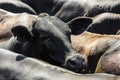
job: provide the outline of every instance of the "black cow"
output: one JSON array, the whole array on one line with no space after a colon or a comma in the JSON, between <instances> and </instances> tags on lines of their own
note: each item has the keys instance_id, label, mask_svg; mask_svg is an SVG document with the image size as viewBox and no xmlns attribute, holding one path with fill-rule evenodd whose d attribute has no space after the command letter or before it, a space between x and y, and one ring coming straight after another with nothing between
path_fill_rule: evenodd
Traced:
<instances>
[{"instance_id":1,"label":"black cow","mask_svg":"<svg viewBox=\"0 0 120 80\"><path fill-rule=\"evenodd\" d=\"M59 9L55 15L56 16L63 20L63 21L67 22L76 17L81 16L93 17L101 13L108 12L116 13L120 13L120 1L118 0L113 1L111 0L103 0L105 1L101 0L103 1L97 0L58 0L57 4L58 2L58 5L57 6L59 5L59 2L63 2L62 6ZM55 7L53 11L57 9L56 8L57 8L59 7Z\"/></svg>"},{"instance_id":2,"label":"black cow","mask_svg":"<svg viewBox=\"0 0 120 80\"><path fill-rule=\"evenodd\" d=\"M106 34L116 34L120 28L120 14L110 13L103 13L101 14L100 14L94 17L90 18L91 17L78 17L79 21L81 19L80 23L81 22L83 22L83 23L74 28L74 33L77 34L81 33L86 27L87 29L86 30L93 33ZM90 20L91 19L91 24L89 25L86 24L86 22L85 18Z\"/></svg>"},{"instance_id":3,"label":"black cow","mask_svg":"<svg viewBox=\"0 0 120 80\"><path fill-rule=\"evenodd\" d=\"M24 3L25 3L32 7L38 14L41 13L48 13L49 15L53 15L53 11L52 10L55 5L57 1L58 0L19 0L22 1ZM59 4L60 4L60 3L59 2Z\"/></svg>"},{"instance_id":4,"label":"black cow","mask_svg":"<svg viewBox=\"0 0 120 80\"><path fill-rule=\"evenodd\" d=\"M106 74L102 73L104 74L89 74L85 75L81 74L77 74L61 68L54 66L40 60L38 60L28 57L24 56L20 54L15 53L4 49L0 49L0 80L57 80L55 79L60 80L86 80L90 79L95 80L119 80L120 78L120 76ZM58 76L59 74L59 78Z\"/></svg>"},{"instance_id":5,"label":"black cow","mask_svg":"<svg viewBox=\"0 0 120 80\"><path fill-rule=\"evenodd\" d=\"M36 14L36 12L28 5L19 0L1 0L0 3L0 9L2 9L15 13L19 13L26 12L32 14Z\"/></svg>"},{"instance_id":6,"label":"black cow","mask_svg":"<svg viewBox=\"0 0 120 80\"><path fill-rule=\"evenodd\" d=\"M44 60L53 64L59 65L60 63L60 67L62 65L74 71L81 70L81 66L83 69L85 66L85 62L83 56L79 54L72 48L70 39L72 27L75 27L78 20L79 19L75 19L69 22L68 25L56 17L54 16L50 16L46 14L40 14L39 17L33 15L22 13L24 14L15 14L7 12L1 10L1 12L4 12L4 14L1 14L1 29L2 31L0 35L1 38L0 43L0 47L2 48L9 49L9 50L23 54L27 56L38 58ZM13 35L11 38L8 34L10 34L10 28ZM89 18L87 22L89 23ZM31 22L31 26L29 26L30 24ZM78 25L80 24L79 22ZM12 23L11 21L12 19ZM69 25L70 27L68 27ZM71 27L71 29L69 28Z\"/></svg>"},{"instance_id":7,"label":"black cow","mask_svg":"<svg viewBox=\"0 0 120 80\"><path fill-rule=\"evenodd\" d=\"M105 34L116 34L120 28L120 14L110 13L104 13L100 14L92 18L93 20L93 21L89 26L87 30L87 31L96 33Z\"/></svg>"},{"instance_id":8,"label":"black cow","mask_svg":"<svg viewBox=\"0 0 120 80\"><path fill-rule=\"evenodd\" d=\"M83 16L92 17L97 15L101 13L108 12L116 13L120 13L120 1L118 0L20 0L23 2L31 6L38 14L44 12L48 13L48 14L57 16L58 17L62 20L66 22L67 22L74 18L79 16Z\"/></svg>"}]
</instances>

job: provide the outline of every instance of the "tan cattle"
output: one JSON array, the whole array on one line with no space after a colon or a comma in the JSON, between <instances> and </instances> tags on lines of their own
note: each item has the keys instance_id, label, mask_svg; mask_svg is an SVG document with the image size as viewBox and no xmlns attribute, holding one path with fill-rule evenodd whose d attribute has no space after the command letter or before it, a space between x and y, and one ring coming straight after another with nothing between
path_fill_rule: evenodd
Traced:
<instances>
[{"instance_id":1,"label":"tan cattle","mask_svg":"<svg viewBox=\"0 0 120 80\"><path fill-rule=\"evenodd\" d=\"M99 60L98 65L97 63L97 67L95 72L98 73L102 73L100 72L104 73L102 72L107 73L120 75L120 40L118 41L113 45L109 48L107 50L101 57Z\"/></svg>"},{"instance_id":2,"label":"tan cattle","mask_svg":"<svg viewBox=\"0 0 120 80\"><path fill-rule=\"evenodd\" d=\"M5 39L9 37L11 37L11 35L10 31L13 26L22 25L26 26L30 26L32 22L36 19L37 16L28 14L26 13L14 14L4 10L0 9L0 41L4 38Z\"/></svg>"},{"instance_id":3,"label":"tan cattle","mask_svg":"<svg viewBox=\"0 0 120 80\"><path fill-rule=\"evenodd\" d=\"M87 64L87 69L84 71L88 73L89 72L94 72L95 69L98 61L101 55L112 45L116 42L120 40L120 35L104 35L92 33L86 31L81 34L79 35L72 35L71 37L71 41L74 48L81 54L83 54Z\"/></svg>"}]
</instances>

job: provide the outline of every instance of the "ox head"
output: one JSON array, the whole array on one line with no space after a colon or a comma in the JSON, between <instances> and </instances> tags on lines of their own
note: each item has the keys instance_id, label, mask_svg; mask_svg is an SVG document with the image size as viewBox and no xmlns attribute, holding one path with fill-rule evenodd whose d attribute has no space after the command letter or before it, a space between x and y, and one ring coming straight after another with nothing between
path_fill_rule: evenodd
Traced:
<instances>
[{"instance_id":1,"label":"ox head","mask_svg":"<svg viewBox=\"0 0 120 80\"><path fill-rule=\"evenodd\" d=\"M51 16L48 15L44 13L45 14L40 14L39 16L33 23L30 27L22 26L17 26L15 27L11 30L15 38L16 36L17 38L17 39L22 45L22 54L33 57L45 60L46 61L56 65L58 63L71 70L76 71L80 70L84 68L86 64L85 65L85 61L82 55L75 51L72 47L70 42L71 28L70 29L69 25L72 26L77 25L75 22L78 20L70 21L67 26L67 24L63 22L59 19L57 17Z\"/></svg>"}]
</instances>

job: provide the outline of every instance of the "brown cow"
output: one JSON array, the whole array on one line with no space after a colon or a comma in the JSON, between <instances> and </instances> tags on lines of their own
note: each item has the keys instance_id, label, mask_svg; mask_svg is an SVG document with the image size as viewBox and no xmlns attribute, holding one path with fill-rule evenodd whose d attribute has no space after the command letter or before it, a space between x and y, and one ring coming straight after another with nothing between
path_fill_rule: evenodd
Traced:
<instances>
[{"instance_id":1,"label":"brown cow","mask_svg":"<svg viewBox=\"0 0 120 80\"><path fill-rule=\"evenodd\" d=\"M112 45L119 40L120 40L120 35L104 35L92 33L86 31L81 34L79 35L72 35L71 37L71 41L73 46L80 54L84 55L84 57L86 61L86 62L88 65L87 64L87 69L84 71L83 69L83 72L90 72L94 72L95 69L98 61L101 55Z\"/></svg>"},{"instance_id":2,"label":"brown cow","mask_svg":"<svg viewBox=\"0 0 120 80\"><path fill-rule=\"evenodd\" d=\"M109 48L107 50L101 57L99 61L95 72L98 73L104 72L105 73L115 74L120 75L120 40L118 41L113 45Z\"/></svg>"},{"instance_id":3,"label":"brown cow","mask_svg":"<svg viewBox=\"0 0 120 80\"><path fill-rule=\"evenodd\" d=\"M0 42L3 38L4 40L6 36L7 39L8 35L10 38L12 36L10 32L11 28L14 26L21 25L30 26L33 21L37 18L37 16L28 14L27 13L23 13L17 14L17 15L7 11L0 9L0 40L1 38Z\"/></svg>"}]
</instances>

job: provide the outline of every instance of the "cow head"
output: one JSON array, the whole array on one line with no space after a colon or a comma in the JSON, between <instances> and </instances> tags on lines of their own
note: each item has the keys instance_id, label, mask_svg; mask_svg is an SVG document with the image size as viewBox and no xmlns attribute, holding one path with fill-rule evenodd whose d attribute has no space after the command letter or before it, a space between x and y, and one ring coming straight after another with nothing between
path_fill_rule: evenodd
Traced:
<instances>
[{"instance_id":1,"label":"cow head","mask_svg":"<svg viewBox=\"0 0 120 80\"><path fill-rule=\"evenodd\" d=\"M56 65L58 63L63 66L71 70L76 71L80 70L84 68L86 64L85 65L85 61L82 55L75 51L72 47L70 41L71 30L69 26L67 25L73 26L76 21L76 20L73 21L68 23L68 25L56 17L47 15L48 14L40 14L39 16L33 23L30 27L22 26L17 26L13 28L11 30L15 38L16 36L18 41L22 46L21 53L25 55L37 58L42 59L46 61ZM57 63L55 63L56 61Z\"/></svg>"}]
</instances>

